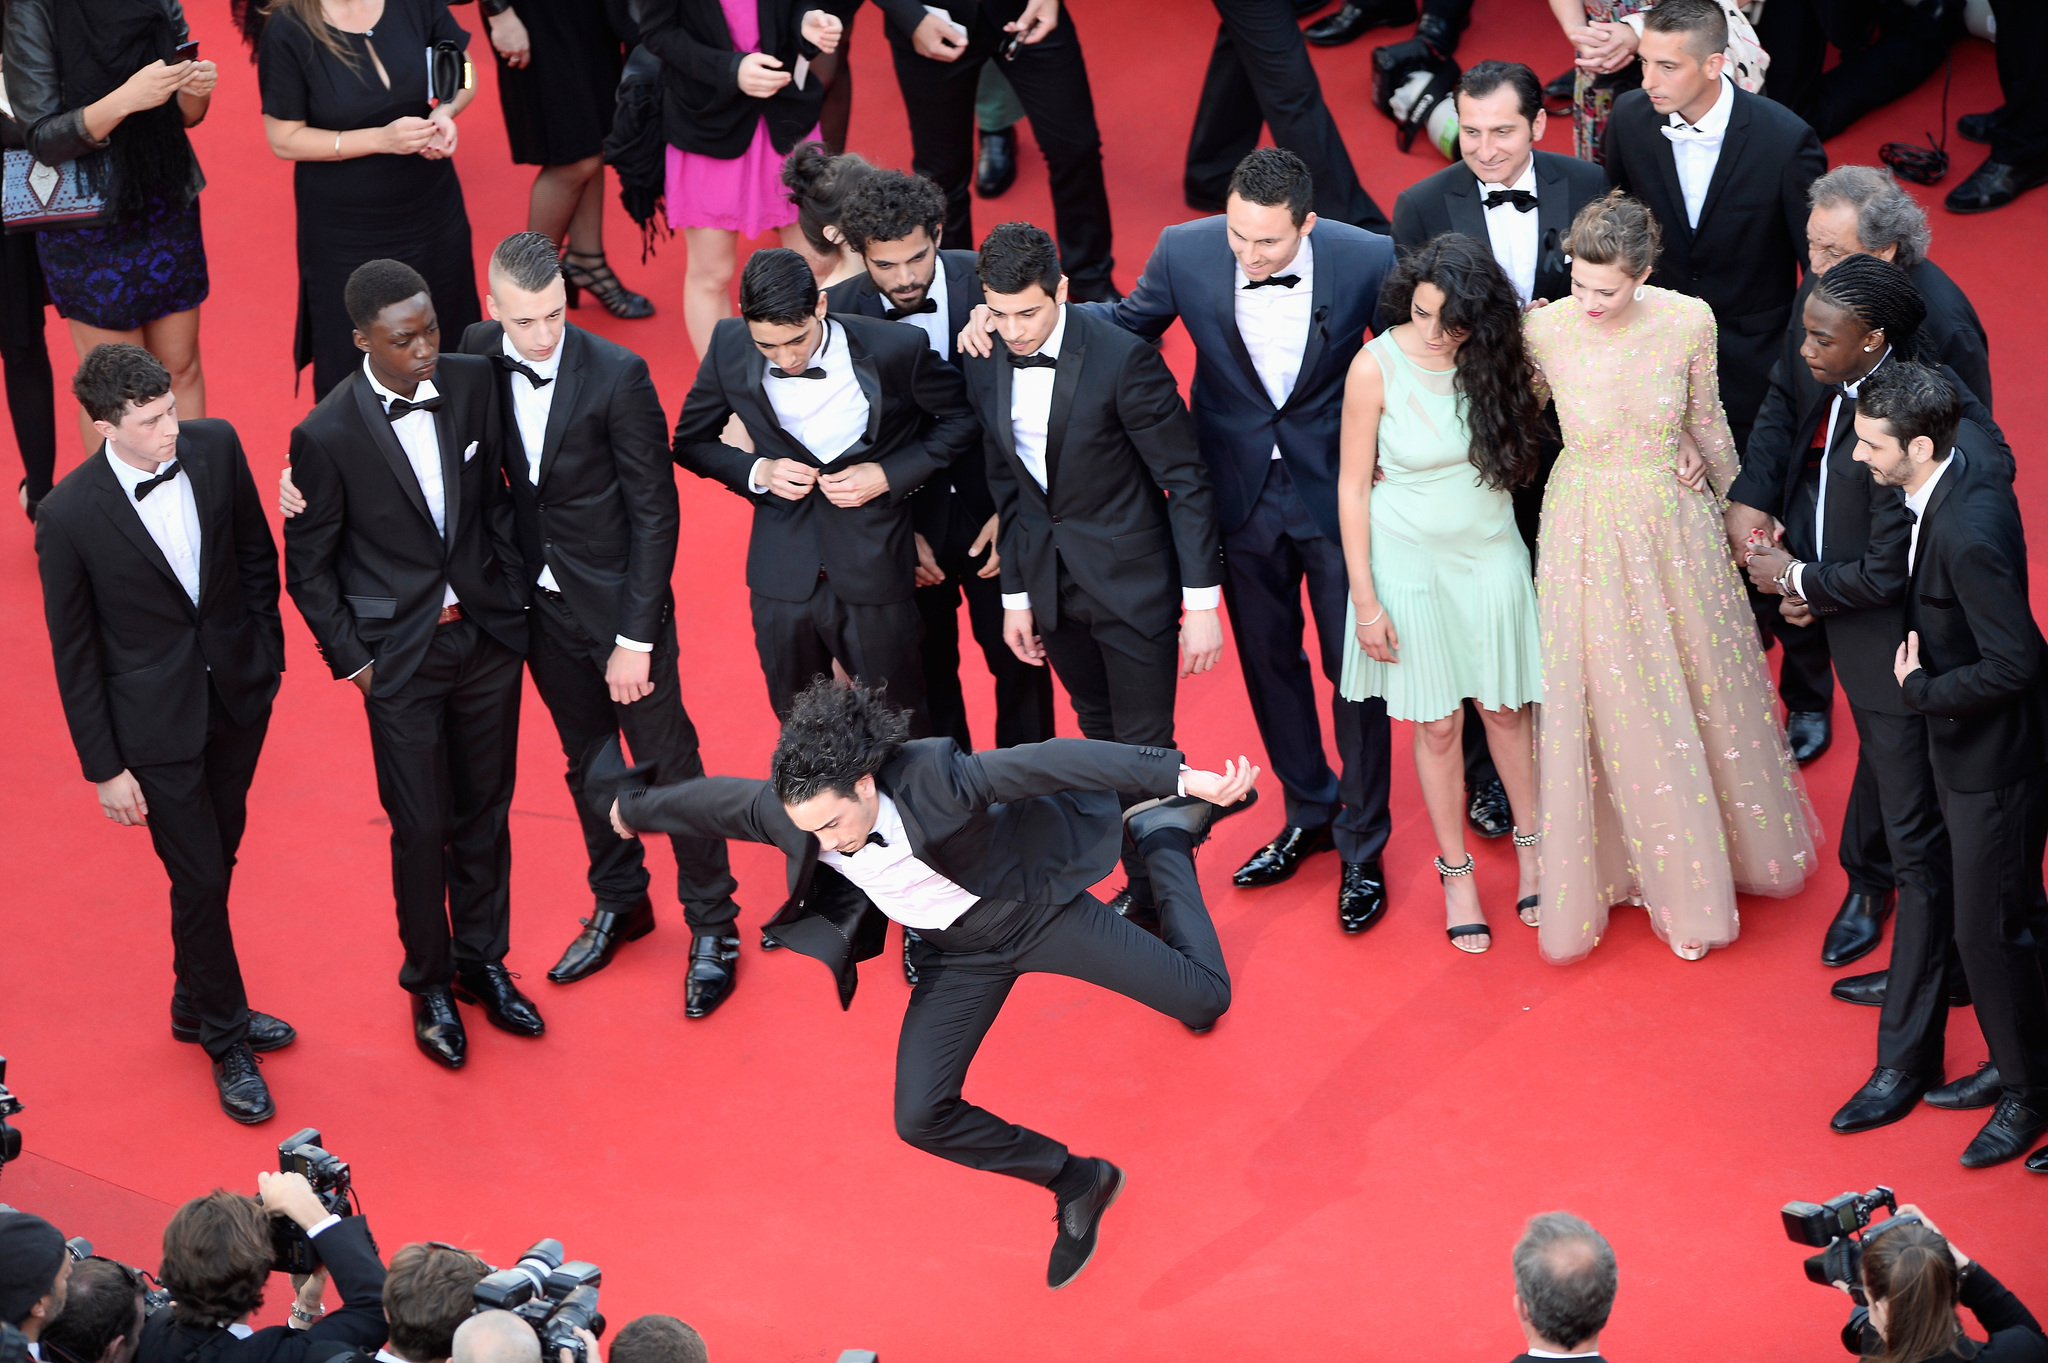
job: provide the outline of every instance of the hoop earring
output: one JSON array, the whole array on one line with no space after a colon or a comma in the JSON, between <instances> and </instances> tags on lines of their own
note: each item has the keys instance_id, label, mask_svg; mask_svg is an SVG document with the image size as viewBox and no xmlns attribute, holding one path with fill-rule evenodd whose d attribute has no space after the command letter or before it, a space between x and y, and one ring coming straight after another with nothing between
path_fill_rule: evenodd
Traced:
<instances>
[{"instance_id":1,"label":"hoop earring","mask_svg":"<svg viewBox=\"0 0 2048 1363\"><path fill-rule=\"evenodd\" d=\"M1636 301L1642 301L1646 291L1645 286L1637 285L1633 292L1633 299Z\"/></svg>"}]
</instances>

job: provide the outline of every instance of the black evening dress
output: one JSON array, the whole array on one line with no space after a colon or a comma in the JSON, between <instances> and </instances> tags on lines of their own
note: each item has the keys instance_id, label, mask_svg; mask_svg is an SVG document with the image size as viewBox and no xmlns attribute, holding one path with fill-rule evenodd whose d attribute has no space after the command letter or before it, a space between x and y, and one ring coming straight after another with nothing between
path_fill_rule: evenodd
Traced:
<instances>
[{"instance_id":1,"label":"black evening dress","mask_svg":"<svg viewBox=\"0 0 2048 1363\"><path fill-rule=\"evenodd\" d=\"M613 123L616 92L622 69L625 48L606 5L592 0L515 0L513 8L529 34L532 55L526 68L513 68L498 58L499 93L513 161L518 164L561 167L599 154Z\"/></svg>"},{"instance_id":2,"label":"black evening dress","mask_svg":"<svg viewBox=\"0 0 2048 1363\"><path fill-rule=\"evenodd\" d=\"M299 161L294 165L299 279L295 366L314 366L314 397L322 397L361 362L342 297L346 280L357 267L374 258L397 258L420 272L429 284L443 337L452 340L481 318L464 197L452 159L378 154L341 161ZM277 10L260 39L259 73L264 114L335 132L381 127L402 116L427 116L427 50L432 43L449 40L466 49L469 34L449 13L444 0L385 0L384 12L368 35L335 30L356 61L354 70L306 30L288 9ZM369 55L373 45L391 84L387 89Z\"/></svg>"}]
</instances>

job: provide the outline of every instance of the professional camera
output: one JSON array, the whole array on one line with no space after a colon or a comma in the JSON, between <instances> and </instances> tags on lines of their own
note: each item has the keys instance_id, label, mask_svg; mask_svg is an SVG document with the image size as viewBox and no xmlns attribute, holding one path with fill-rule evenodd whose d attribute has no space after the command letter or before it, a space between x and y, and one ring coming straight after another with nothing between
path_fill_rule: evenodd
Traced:
<instances>
[{"instance_id":1,"label":"professional camera","mask_svg":"<svg viewBox=\"0 0 2048 1363\"><path fill-rule=\"evenodd\" d=\"M280 1172L302 1174L316 1196L331 1214L347 1217L353 1209L349 1165L321 1147L322 1133L314 1128L304 1128L278 1144ZM284 1217L273 1217L274 1270L302 1277L321 1267L317 1252L305 1230Z\"/></svg>"},{"instance_id":2,"label":"professional camera","mask_svg":"<svg viewBox=\"0 0 2048 1363\"><path fill-rule=\"evenodd\" d=\"M5 1087L6 1059L0 1055L0 1167L20 1156L22 1149L22 1133L6 1124L6 1118L16 1115L22 1111L24 1105Z\"/></svg>"},{"instance_id":3,"label":"professional camera","mask_svg":"<svg viewBox=\"0 0 2048 1363\"><path fill-rule=\"evenodd\" d=\"M1872 1235L1899 1221L1917 1221L1916 1216L1897 1217L1897 1201L1892 1189L1883 1185L1864 1193L1846 1192L1822 1204L1799 1201L1787 1203L1780 1211L1787 1237L1795 1243L1822 1248L1822 1252L1803 1261L1807 1278L1818 1285L1831 1286L1837 1282L1847 1282L1851 1296L1859 1306L1867 1305L1861 1283L1861 1261L1865 1230L1874 1212L1881 1206L1891 1215Z\"/></svg>"},{"instance_id":4,"label":"professional camera","mask_svg":"<svg viewBox=\"0 0 2048 1363\"><path fill-rule=\"evenodd\" d=\"M148 1271L109 1259L122 1269L142 1292L145 1320L173 1302L172 1294ZM96 1256L93 1243L83 1237L72 1237L65 1242L65 1250L74 1264ZM1 1204L0 1210L12 1210Z\"/></svg>"},{"instance_id":5,"label":"professional camera","mask_svg":"<svg viewBox=\"0 0 2048 1363\"><path fill-rule=\"evenodd\" d=\"M587 1261L565 1261L562 1242L545 1238L529 1248L512 1268L494 1271L476 1284L472 1295L480 1308L509 1310L528 1322L542 1341L544 1363L559 1363L560 1350L569 1350L573 1363L589 1363L587 1347L576 1332L579 1328L601 1337L606 1326L598 1308L602 1270Z\"/></svg>"}]
</instances>

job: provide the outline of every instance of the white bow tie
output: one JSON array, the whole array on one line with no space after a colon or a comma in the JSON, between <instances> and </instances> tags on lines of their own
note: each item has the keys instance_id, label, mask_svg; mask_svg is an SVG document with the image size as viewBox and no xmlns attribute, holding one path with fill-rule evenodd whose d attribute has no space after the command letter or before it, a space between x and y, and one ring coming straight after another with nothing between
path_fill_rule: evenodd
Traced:
<instances>
[{"instance_id":1,"label":"white bow tie","mask_svg":"<svg viewBox=\"0 0 2048 1363\"><path fill-rule=\"evenodd\" d=\"M1710 133L1690 125L1673 125L1668 123L1658 128L1663 136L1674 144L1690 143L1705 149L1717 148L1723 140L1723 134L1718 132Z\"/></svg>"}]
</instances>

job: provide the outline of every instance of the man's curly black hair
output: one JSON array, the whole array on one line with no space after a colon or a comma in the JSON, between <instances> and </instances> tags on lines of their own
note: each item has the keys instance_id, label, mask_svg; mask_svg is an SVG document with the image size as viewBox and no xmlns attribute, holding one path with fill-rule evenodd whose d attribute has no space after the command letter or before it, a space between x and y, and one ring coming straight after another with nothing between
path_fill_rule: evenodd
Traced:
<instances>
[{"instance_id":1,"label":"man's curly black hair","mask_svg":"<svg viewBox=\"0 0 2048 1363\"><path fill-rule=\"evenodd\" d=\"M786 807L800 804L829 790L850 799L859 778L877 771L895 755L909 736L909 714L888 704L883 689L857 683L843 687L822 676L794 698L772 759L771 780L778 798Z\"/></svg>"}]
</instances>

